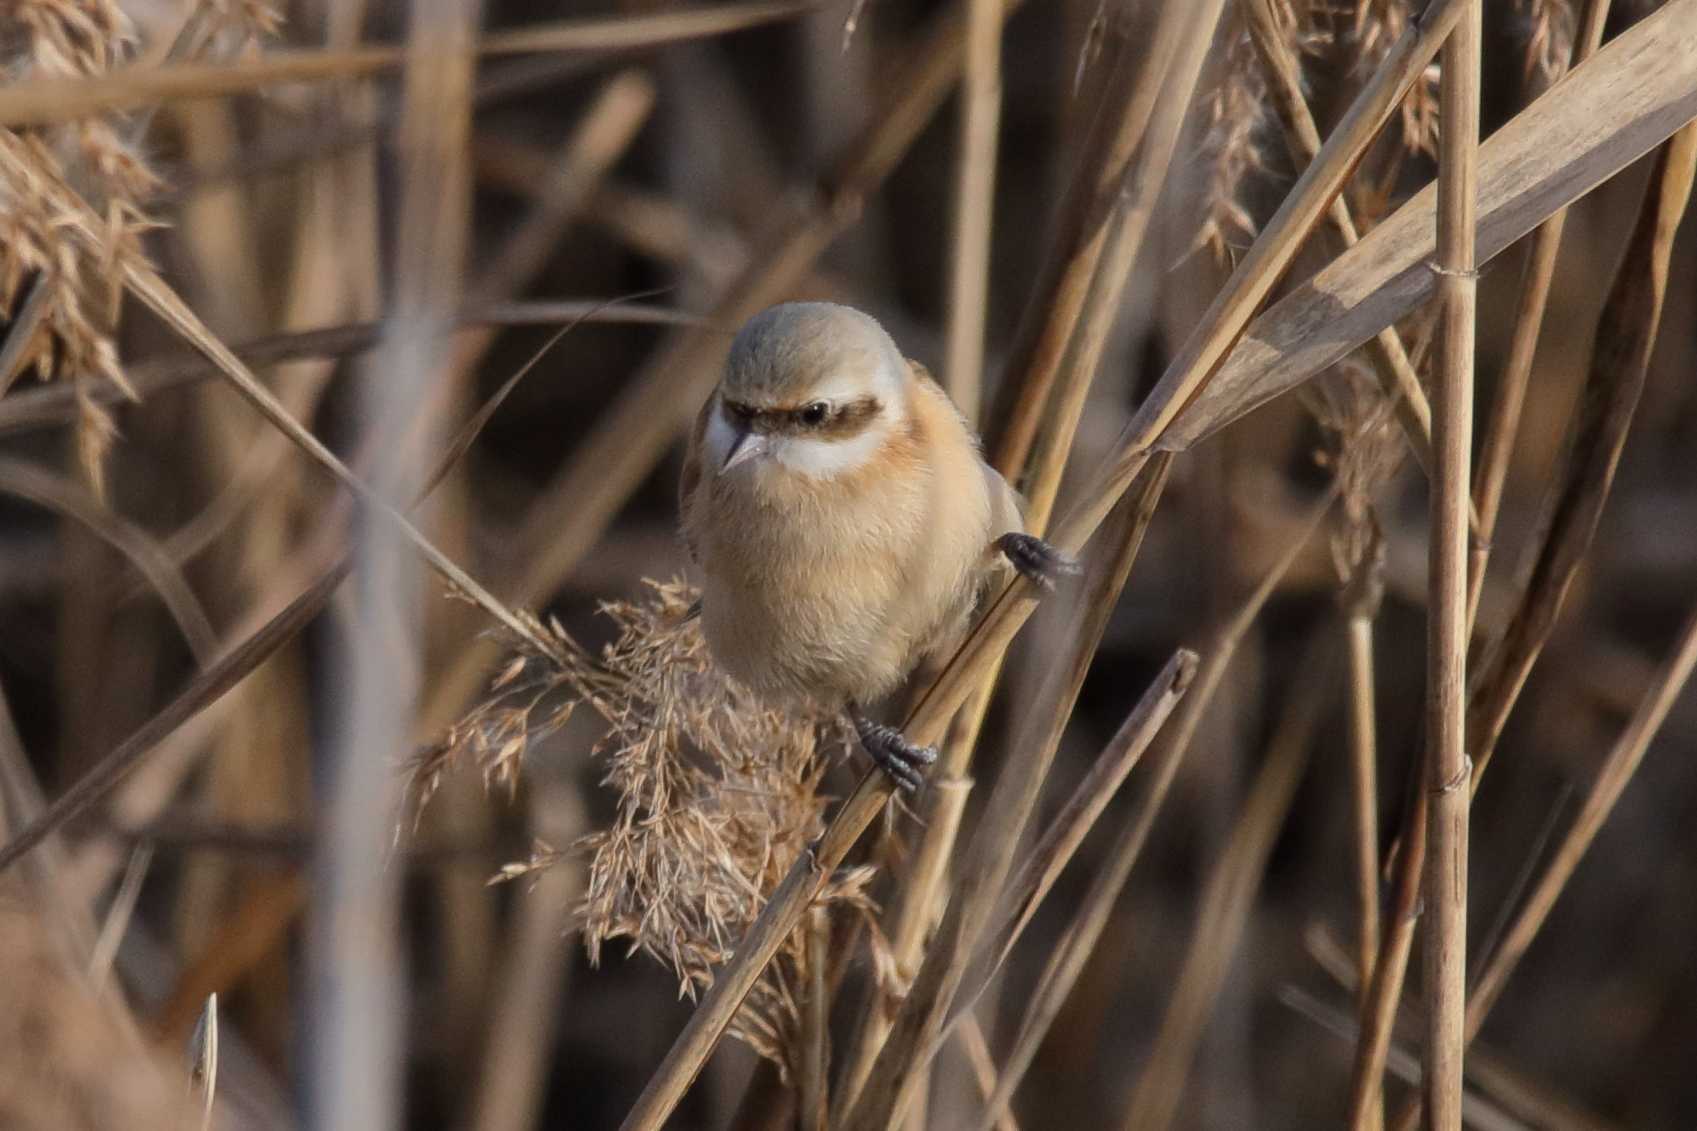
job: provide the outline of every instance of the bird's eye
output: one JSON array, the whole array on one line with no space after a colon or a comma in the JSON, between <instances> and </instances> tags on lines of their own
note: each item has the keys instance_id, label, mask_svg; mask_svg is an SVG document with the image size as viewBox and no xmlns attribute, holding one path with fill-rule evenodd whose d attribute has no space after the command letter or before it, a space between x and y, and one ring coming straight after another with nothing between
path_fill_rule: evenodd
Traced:
<instances>
[{"instance_id":1,"label":"bird's eye","mask_svg":"<svg viewBox=\"0 0 1697 1131\"><path fill-rule=\"evenodd\" d=\"M816 401L806 405L799 411L799 417L804 424L810 426L817 426L823 423L829 414L829 406L826 402Z\"/></svg>"}]
</instances>

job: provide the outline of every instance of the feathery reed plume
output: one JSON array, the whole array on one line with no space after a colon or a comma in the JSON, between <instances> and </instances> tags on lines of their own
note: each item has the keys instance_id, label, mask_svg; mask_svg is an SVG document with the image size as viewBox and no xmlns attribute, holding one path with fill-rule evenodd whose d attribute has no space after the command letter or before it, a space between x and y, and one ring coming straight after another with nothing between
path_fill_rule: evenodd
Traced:
<instances>
[{"instance_id":1,"label":"feathery reed plume","mask_svg":"<svg viewBox=\"0 0 1697 1131\"><path fill-rule=\"evenodd\" d=\"M1373 73L1380 61L1410 23L1410 0L1356 0L1347 33L1339 37L1348 49L1353 69L1362 76ZM1434 62L1411 86L1400 107L1400 137L1405 150L1435 157L1438 125L1438 65Z\"/></svg>"},{"instance_id":2,"label":"feathery reed plume","mask_svg":"<svg viewBox=\"0 0 1697 1131\"><path fill-rule=\"evenodd\" d=\"M123 261L141 255L140 236L150 225L138 202L158 184L144 159L123 136L122 122L112 117L89 117L57 127L0 131L0 314L8 322L0 369L0 394L26 370L43 379L69 377L78 389L78 451L88 481L99 489L101 464L116 432L109 414L88 391L91 381L104 378L133 398L133 391L122 373L112 339L120 306ZM136 41L131 23L112 0L20 0L0 16L0 71L15 83L35 76L88 77L106 73L132 56ZM82 193L104 222L91 241L74 240L47 199L48 186L68 185Z\"/></svg>"},{"instance_id":3,"label":"feathery reed plume","mask_svg":"<svg viewBox=\"0 0 1697 1131\"><path fill-rule=\"evenodd\" d=\"M1571 0L1515 0L1515 10L1518 16L1516 27L1525 44L1525 73L1528 78L1536 74L1545 86L1559 79L1567 70L1571 59L1576 25L1576 15Z\"/></svg>"},{"instance_id":4,"label":"feathery reed plume","mask_svg":"<svg viewBox=\"0 0 1697 1131\"><path fill-rule=\"evenodd\" d=\"M422 805L455 762L472 761L490 787L514 788L525 750L540 737L558 730L580 705L596 711L608 728L596 749L619 803L611 826L583 838L575 848L589 856L586 893L574 917L583 929L591 963L598 962L604 945L620 938L668 966L678 976L680 993L691 997L709 985L794 858L823 832L827 798L820 786L832 754L848 744L847 726L831 714L767 707L713 665L691 605L698 594L682 583L653 583L648 599L602 606L621 631L596 664L562 646L562 660L522 650L497 676L486 696L413 771L413 795ZM800 1066L803 991L812 972L805 938L797 932L745 1003L732 1032L791 1079ZM884 950L869 913L874 909L866 893L871 867L843 869L823 888L816 905L865 915L877 956ZM530 859L506 866L496 879L514 879L561 861L563 853L540 841ZM532 624L540 632L564 639L557 627Z\"/></svg>"},{"instance_id":5,"label":"feathery reed plume","mask_svg":"<svg viewBox=\"0 0 1697 1131\"><path fill-rule=\"evenodd\" d=\"M1266 71L1239 7L1232 7L1222 19L1214 50L1213 79L1202 105L1201 157L1205 165L1201 197L1203 214L1191 251L1206 249L1221 263L1230 264L1234 259L1233 248L1256 235L1259 225L1247 199L1252 180L1269 168L1269 145L1276 154L1276 121L1272 116ZM1310 0L1273 0L1269 8L1297 59L1330 41L1330 30L1318 22Z\"/></svg>"},{"instance_id":6,"label":"feathery reed plume","mask_svg":"<svg viewBox=\"0 0 1697 1131\"><path fill-rule=\"evenodd\" d=\"M134 140L136 130L122 114L89 115L60 125L0 130L0 317L7 325L0 351L0 395L26 371L43 380L68 378L77 390L79 462L97 493L103 486L102 465L116 434L115 423L93 390L96 380L108 381L130 400L137 396L122 369L113 340L119 318L125 264L143 259L142 236L156 225L142 204L161 184ZM13 83L39 78L96 78L132 62L139 46L133 25L114 0L17 0L0 15L0 73ZM280 17L266 0L216 0L197 24L207 37L218 36L249 46L278 29ZM77 192L103 221L97 228L79 232L50 201L55 190Z\"/></svg>"},{"instance_id":7,"label":"feathery reed plume","mask_svg":"<svg viewBox=\"0 0 1697 1131\"><path fill-rule=\"evenodd\" d=\"M1332 471L1339 484L1341 506L1330 541L1335 573L1347 594L1363 587L1378 588L1383 561L1383 533L1374 503L1375 494L1400 466L1404 448L1379 383L1363 362L1353 355L1304 391L1301 397L1323 432L1324 445L1316 456L1318 462Z\"/></svg>"},{"instance_id":8,"label":"feathery reed plume","mask_svg":"<svg viewBox=\"0 0 1697 1131\"><path fill-rule=\"evenodd\" d=\"M110 1001L97 995L77 971L69 966L36 905L16 881L0 884L0 965L7 973L0 981L0 1044L7 1052L0 1060L0 1125L15 1131L114 1131L131 1128L149 1131L187 1126L186 1065L180 1078L127 1028Z\"/></svg>"}]
</instances>

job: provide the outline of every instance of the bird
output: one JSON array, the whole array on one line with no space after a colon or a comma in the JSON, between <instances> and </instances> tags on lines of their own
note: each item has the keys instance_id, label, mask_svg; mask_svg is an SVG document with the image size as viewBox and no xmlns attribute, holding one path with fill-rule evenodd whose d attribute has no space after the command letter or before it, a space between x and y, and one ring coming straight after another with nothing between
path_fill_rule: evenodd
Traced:
<instances>
[{"instance_id":1,"label":"bird","mask_svg":"<svg viewBox=\"0 0 1697 1131\"><path fill-rule=\"evenodd\" d=\"M1070 556L1025 531L1018 494L984 459L974 430L923 366L909 360L875 318L848 306L820 301L773 305L751 318L734 337L718 385L694 419L681 477L679 503L683 539L702 576L698 614L713 662L766 703L811 706L845 714L867 754L904 790L917 790L937 753L866 713L927 658L946 657L964 636L982 594L1011 567L1047 589L1079 567Z\"/></svg>"}]
</instances>

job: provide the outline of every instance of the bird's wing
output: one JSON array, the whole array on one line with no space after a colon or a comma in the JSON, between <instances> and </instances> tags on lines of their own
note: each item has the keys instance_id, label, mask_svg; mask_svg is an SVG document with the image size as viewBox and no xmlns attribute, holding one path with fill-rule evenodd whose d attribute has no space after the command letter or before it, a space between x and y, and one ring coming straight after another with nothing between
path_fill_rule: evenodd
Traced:
<instances>
[{"instance_id":1,"label":"bird's wing","mask_svg":"<svg viewBox=\"0 0 1697 1131\"><path fill-rule=\"evenodd\" d=\"M689 435L679 486L679 504L680 526L686 546L693 560L699 560L699 554L691 533L691 512L694 498L702 480L702 454L703 440L711 409L717 398L716 393L705 402L699 412Z\"/></svg>"},{"instance_id":2,"label":"bird's wing","mask_svg":"<svg viewBox=\"0 0 1697 1131\"><path fill-rule=\"evenodd\" d=\"M1005 480L1000 473L987 463L981 461L980 466L985 479L990 498L993 538L1009 532L1026 532L1023 516L1023 502L1018 494Z\"/></svg>"}]
</instances>

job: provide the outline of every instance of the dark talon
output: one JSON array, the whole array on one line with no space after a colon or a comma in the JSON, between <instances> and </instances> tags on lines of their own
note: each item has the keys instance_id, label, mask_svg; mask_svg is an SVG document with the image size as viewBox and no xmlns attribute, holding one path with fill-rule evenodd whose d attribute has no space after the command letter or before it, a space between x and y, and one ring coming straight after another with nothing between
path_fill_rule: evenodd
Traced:
<instances>
[{"instance_id":1,"label":"dark talon","mask_svg":"<svg viewBox=\"0 0 1697 1131\"><path fill-rule=\"evenodd\" d=\"M997 539L995 545L1020 574L1046 590L1052 591L1059 577L1079 574L1082 568L1074 558L1038 537L1020 532L1010 532Z\"/></svg>"},{"instance_id":2,"label":"dark talon","mask_svg":"<svg viewBox=\"0 0 1697 1131\"><path fill-rule=\"evenodd\" d=\"M896 728L874 722L857 714L851 716L862 746L877 765L901 788L909 792L916 792L923 783L922 769L934 763L938 756L935 748L913 744Z\"/></svg>"}]
</instances>

